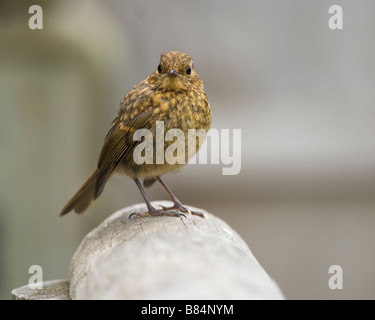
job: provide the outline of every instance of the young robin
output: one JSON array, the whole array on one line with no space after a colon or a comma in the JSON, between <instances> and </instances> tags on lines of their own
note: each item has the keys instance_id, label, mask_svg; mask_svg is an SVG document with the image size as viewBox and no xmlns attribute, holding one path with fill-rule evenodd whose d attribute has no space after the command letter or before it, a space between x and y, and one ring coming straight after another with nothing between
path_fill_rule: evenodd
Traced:
<instances>
[{"instance_id":1,"label":"young robin","mask_svg":"<svg viewBox=\"0 0 375 320\"><path fill-rule=\"evenodd\" d=\"M62 210L60 216L64 215L73 210L77 213L83 213L95 199L101 194L106 183L114 173L123 173L129 176L134 180L146 203L148 212L135 214L138 217L153 215L181 216L179 212L196 214L203 217L203 213L191 212L185 208L160 177L165 173L181 169L188 162L188 156L192 156L199 148L202 142L193 141L193 152L185 152L185 159L184 163L177 162L173 164L156 162L156 156L154 151L152 163L139 163L133 154L135 149L142 142L132 138L137 129L148 129L153 135L153 151L157 149L155 137L157 122L163 123L165 132L171 129L180 129L184 134L186 140L178 143L185 143L185 150L189 150L188 135L188 130L192 129L208 131L211 123L211 110L204 89L203 84L195 70L192 58L188 54L175 51L162 53L157 69L145 80L136 85L122 98L117 116L112 123L112 126L105 138L96 169ZM164 207L160 210L156 210L151 204L145 192L144 187L150 187L155 181L159 181L174 203L172 207L168 208ZM166 150L174 141L163 141L162 150ZM139 179L143 179L143 187L142 185Z\"/></svg>"}]
</instances>

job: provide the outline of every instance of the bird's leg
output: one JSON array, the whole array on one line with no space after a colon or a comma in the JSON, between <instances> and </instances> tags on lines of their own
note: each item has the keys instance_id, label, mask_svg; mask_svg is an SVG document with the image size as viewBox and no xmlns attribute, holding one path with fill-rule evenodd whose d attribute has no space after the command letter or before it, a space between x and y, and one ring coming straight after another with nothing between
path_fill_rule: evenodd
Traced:
<instances>
[{"instance_id":1,"label":"bird's leg","mask_svg":"<svg viewBox=\"0 0 375 320\"><path fill-rule=\"evenodd\" d=\"M129 215L129 218L134 217L139 218L151 215L154 216L172 216L179 217L184 216L185 218L185 215L180 213L176 213L172 212L172 213L164 211L164 210L159 211L154 208L151 204L145 192L145 191L140 182L136 177L134 180L142 195L146 203L148 210L147 212L143 213L133 213Z\"/></svg>"},{"instance_id":2,"label":"bird's leg","mask_svg":"<svg viewBox=\"0 0 375 320\"><path fill-rule=\"evenodd\" d=\"M174 206L170 207L166 207L162 206L163 211L177 210L182 212L191 214L199 216L203 218L205 217L203 213L189 210L190 209L185 208L179 200L173 193L170 188L166 185L162 179L158 176L157 178L160 183L172 200L174 204Z\"/></svg>"}]
</instances>

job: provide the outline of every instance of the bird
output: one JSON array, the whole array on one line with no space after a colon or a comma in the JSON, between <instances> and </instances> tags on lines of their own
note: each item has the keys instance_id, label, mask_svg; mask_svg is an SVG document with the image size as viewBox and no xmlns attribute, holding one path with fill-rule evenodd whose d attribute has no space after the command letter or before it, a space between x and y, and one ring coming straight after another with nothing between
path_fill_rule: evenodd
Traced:
<instances>
[{"instance_id":1,"label":"bird","mask_svg":"<svg viewBox=\"0 0 375 320\"><path fill-rule=\"evenodd\" d=\"M189 54L176 51L168 51L161 54L159 62L155 71L125 94L121 100L117 116L113 121L110 129L105 137L103 146L98 159L97 167L63 208L60 213L60 217L72 211L82 214L102 193L105 185L115 173L124 174L133 179L139 190L147 206L147 211L143 213L134 213L130 215L139 218L147 216L182 216L186 213L204 217L203 213L196 211L192 211L186 208L165 183L161 176L169 172L177 172L188 162L188 158L198 151L211 124L212 119L211 110L204 88L203 83L195 69L193 61ZM184 157L186 161L171 163L155 161L157 146L165 152L170 145L176 142L176 138L172 141L163 141L163 145L157 145L156 136L158 123L163 123L165 132L171 129L177 129L183 132L185 138L177 143L184 143L185 151L194 150L190 152L185 152ZM133 138L138 129L146 129L153 134L152 147L153 154L151 163L147 162L140 163L135 156L135 151L142 141ZM145 189L151 187L157 180L174 203L172 207L162 207L158 210L153 206L147 196ZM189 129L204 131L202 138L189 143L188 138ZM143 178L143 186L141 182Z\"/></svg>"}]
</instances>

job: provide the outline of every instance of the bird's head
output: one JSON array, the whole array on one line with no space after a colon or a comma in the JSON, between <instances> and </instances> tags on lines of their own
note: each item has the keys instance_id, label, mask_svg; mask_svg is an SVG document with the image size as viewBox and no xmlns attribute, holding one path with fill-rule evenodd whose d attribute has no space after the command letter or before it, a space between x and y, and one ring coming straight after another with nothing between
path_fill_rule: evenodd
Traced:
<instances>
[{"instance_id":1,"label":"bird's head","mask_svg":"<svg viewBox=\"0 0 375 320\"><path fill-rule=\"evenodd\" d=\"M172 91L185 91L191 88L192 85L203 88L202 82L194 69L193 61L190 55L176 51L170 51L162 54L158 66L154 73L149 76L148 81L157 88L161 90Z\"/></svg>"}]
</instances>

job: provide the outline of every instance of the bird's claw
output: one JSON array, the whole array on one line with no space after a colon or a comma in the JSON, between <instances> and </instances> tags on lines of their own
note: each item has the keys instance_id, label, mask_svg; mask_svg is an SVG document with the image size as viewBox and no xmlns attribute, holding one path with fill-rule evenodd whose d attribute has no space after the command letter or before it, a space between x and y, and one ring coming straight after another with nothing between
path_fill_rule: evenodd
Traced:
<instances>
[{"instance_id":1,"label":"bird's claw","mask_svg":"<svg viewBox=\"0 0 375 320\"><path fill-rule=\"evenodd\" d=\"M164 210L159 211L155 210L156 211L150 211L143 213L132 213L129 215L129 219L134 218L142 218L148 216L159 216L159 217L163 216L178 217L182 217L186 218L186 215L182 213L176 212L167 212Z\"/></svg>"},{"instance_id":2,"label":"bird's claw","mask_svg":"<svg viewBox=\"0 0 375 320\"><path fill-rule=\"evenodd\" d=\"M176 205L175 203L175 205L171 207L167 207L161 206L161 207L164 212L168 211L175 210L186 213L190 215L194 215L198 216L202 218L205 218L205 215L203 213L195 211L192 211L181 205Z\"/></svg>"}]
</instances>

